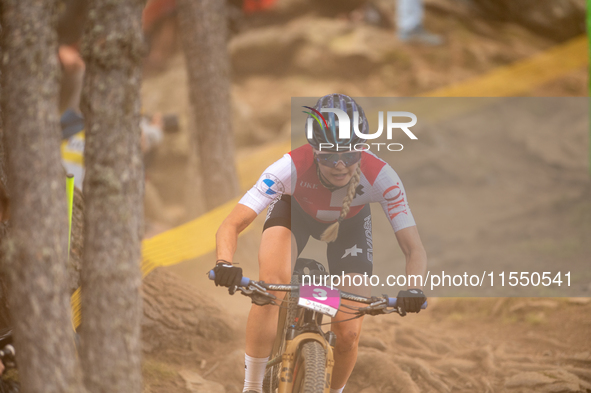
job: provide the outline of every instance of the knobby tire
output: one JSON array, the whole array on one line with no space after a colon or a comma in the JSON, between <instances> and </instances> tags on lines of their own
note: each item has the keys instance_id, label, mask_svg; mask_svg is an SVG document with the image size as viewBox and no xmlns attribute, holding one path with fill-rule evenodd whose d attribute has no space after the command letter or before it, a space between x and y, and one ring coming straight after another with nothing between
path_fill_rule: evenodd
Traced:
<instances>
[{"instance_id":1,"label":"knobby tire","mask_svg":"<svg viewBox=\"0 0 591 393\"><path fill-rule=\"evenodd\" d=\"M294 385L293 393L323 393L325 388L326 358L326 354L322 345L316 341L308 341L303 344L300 353L299 358L296 362L296 368L294 376Z\"/></svg>"}]
</instances>

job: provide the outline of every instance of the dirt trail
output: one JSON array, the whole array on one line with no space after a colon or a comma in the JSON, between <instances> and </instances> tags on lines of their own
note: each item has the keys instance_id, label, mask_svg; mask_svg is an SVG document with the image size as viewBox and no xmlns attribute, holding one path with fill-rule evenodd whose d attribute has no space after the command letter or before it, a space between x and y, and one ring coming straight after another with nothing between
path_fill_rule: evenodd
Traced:
<instances>
[{"instance_id":1,"label":"dirt trail","mask_svg":"<svg viewBox=\"0 0 591 393\"><path fill-rule=\"evenodd\" d=\"M429 308L421 313L401 318L397 315L366 317L359 346L358 362L345 391L370 393L401 392L585 392L591 390L591 335L591 303L589 298L442 298L430 300ZM191 391L211 391L240 392L242 374L244 314L233 311L237 307L247 308L250 300L238 295L231 297L222 289L202 288L200 292L159 268L147 278L148 306L144 338L148 343L144 373L150 392L186 391L187 381L202 381L196 384L212 390L190 390ZM158 317L154 317L153 296L158 296L167 307ZM154 292L153 288L163 288L167 290ZM164 328L154 329L163 323Z\"/></svg>"}]
</instances>

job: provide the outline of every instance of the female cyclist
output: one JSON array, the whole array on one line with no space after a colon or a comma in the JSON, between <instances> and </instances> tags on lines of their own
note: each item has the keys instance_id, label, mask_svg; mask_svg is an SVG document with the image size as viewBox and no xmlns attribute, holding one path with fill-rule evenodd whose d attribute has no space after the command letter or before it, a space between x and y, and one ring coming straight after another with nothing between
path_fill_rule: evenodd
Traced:
<instances>
[{"instance_id":1,"label":"female cyclist","mask_svg":"<svg viewBox=\"0 0 591 393\"><path fill-rule=\"evenodd\" d=\"M327 257L331 275L372 275L372 252L370 202L379 202L391 223L397 240L406 258L406 275L424 275L426 268L426 255L406 199L403 185L395 171L386 163L368 151L343 151L345 146L353 146L366 141L353 133L352 139L342 140L337 137L334 113L329 113L327 126L323 127L315 122L309 143L290 152L266 169L254 187L247 192L217 231L217 260L215 269L215 285L229 286L238 285L242 276L242 269L232 265L238 234L246 228L262 210L268 207L259 253L259 279L266 282L290 284L292 265L305 246L310 236L327 242ZM270 305L258 306L253 304L248 319L246 330L246 364L244 392L261 393L265 369L276 332L278 308ZM339 312L332 321L331 330L336 333L335 362L331 384L331 393L342 392L356 361L362 318L335 324L349 316ZM363 134L368 134L368 125L363 109L350 97L340 94L332 94L320 98L313 110L320 112L322 108L337 108L347 113L350 119L358 119L358 130ZM426 299L419 283L398 294L399 311L403 316L408 312L418 312ZM273 293L281 298L285 293ZM327 144L332 144L332 149L326 149ZM341 287L345 291L351 288Z\"/></svg>"}]
</instances>

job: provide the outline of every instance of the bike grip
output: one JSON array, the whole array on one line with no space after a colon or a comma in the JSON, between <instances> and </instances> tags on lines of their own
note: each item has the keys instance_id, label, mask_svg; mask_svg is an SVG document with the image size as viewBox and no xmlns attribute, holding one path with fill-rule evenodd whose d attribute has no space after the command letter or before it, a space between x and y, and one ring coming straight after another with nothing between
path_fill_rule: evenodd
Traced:
<instances>
[{"instance_id":1,"label":"bike grip","mask_svg":"<svg viewBox=\"0 0 591 393\"><path fill-rule=\"evenodd\" d=\"M245 287L249 285L251 280L250 279L246 277L242 277L241 281L240 282L240 286L244 286ZM211 280L215 280L215 272L212 270L210 270L208 274L208 278Z\"/></svg>"},{"instance_id":2,"label":"bike grip","mask_svg":"<svg viewBox=\"0 0 591 393\"><path fill-rule=\"evenodd\" d=\"M397 302L397 298L395 297L389 297L387 306L390 307L396 307ZM426 309L428 305L428 303L426 300L423 305L422 304L421 309Z\"/></svg>"}]
</instances>

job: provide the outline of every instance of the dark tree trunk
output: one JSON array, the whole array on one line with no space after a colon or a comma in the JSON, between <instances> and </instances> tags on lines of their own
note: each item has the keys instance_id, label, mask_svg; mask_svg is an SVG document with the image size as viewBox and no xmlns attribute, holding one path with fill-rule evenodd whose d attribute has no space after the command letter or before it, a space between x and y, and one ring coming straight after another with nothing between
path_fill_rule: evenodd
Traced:
<instances>
[{"instance_id":1,"label":"dark tree trunk","mask_svg":"<svg viewBox=\"0 0 591 393\"><path fill-rule=\"evenodd\" d=\"M86 172L84 184L85 226L84 259L81 276L82 299L81 354L86 386L91 393L110 392L132 393L141 391L141 364L140 322L142 317L140 290L141 278L140 265L143 201L143 169L140 148L140 107L139 92L141 79L140 64L143 52L141 24L142 0L115 1L109 0L93 0L90 7L89 22L84 33L82 54L87 66L81 107L86 119L86 134L85 157Z\"/></svg>"},{"instance_id":2,"label":"dark tree trunk","mask_svg":"<svg viewBox=\"0 0 591 393\"><path fill-rule=\"evenodd\" d=\"M6 161L4 145L4 139L2 113L0 109L0 329L7 327L12 325L10 318L10 311L8 303L8 290L7 281L3 267L5 265L3 249L3 240L7 237L8 229L9 199L7 189ZM2 53L0 47L0 58L2 58ZM1 100L1 87L0 89L0 102Z\"/></svg>"},{"instance_id":3,"label":"dark tree trunk","mask_svg":"<svg viewBox=\"0 0 591 393\"><path fill-rule=\"evenodd\" d=\"M8 327L12 325L10 314L10 310L8 302L8 285L6 276L4 272L5 260L3 249L3 243L8 234L8 224L9 202L7 187L7 181L5 163L4 134L2 130L2 114L0 110L0 329Z\"/></svg>"},{"instance_id":4,"label":"dark tree trunk","mask_svg":"<svg viewBox=\"0 0 591 393\"><path fill-rule=\"evenodd\" d=\"M234 145L231 124L232 115L230 101L229 59L226 40L227 36L226 2L219 0L179 0L177 4L180 27L189 80L190 101L193 118L192 148L193 162L199 161L203 185L201 194L205 197L206 207L210 209L230 200L238 194L239 189L234 159Z\"/></svg>"},{"instance_id":5,"label":"dark tree trunk","mask_svg":"<svg viewBox=\"0 0 591 393\"><path fill-rule=\"evenodd\" d=\"M6 167L11 199L10 211L11 223L9 236L4 242L5 266L10 288L9 298L22 392L83 392L75 351L69 299L66 287L67 233L67 213L64 175L60 160L60 134L57 111L58 83L57 39L53 26L56 5L53 1L31 0L6 0L1 3L2 43L3 58L2 71L2 108L7 158Z\"/></svg>"}]
</instances>

